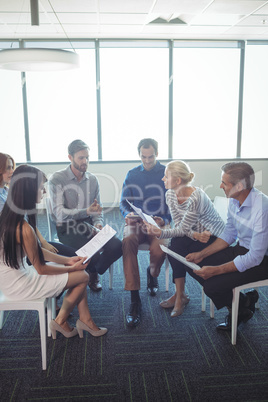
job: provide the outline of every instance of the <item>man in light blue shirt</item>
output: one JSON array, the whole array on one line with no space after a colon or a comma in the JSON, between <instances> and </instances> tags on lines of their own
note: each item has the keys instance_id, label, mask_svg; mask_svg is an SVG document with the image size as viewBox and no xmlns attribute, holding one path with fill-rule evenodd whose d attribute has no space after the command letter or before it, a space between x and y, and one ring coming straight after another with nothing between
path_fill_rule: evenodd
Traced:
<instances>
[{"instance_id":1,"label":"man in light blue shirt","mask_svg":"<svg viewBox=\"0 0 268 402\"><path fill-rule=\"evenodd\" d=\"M222 168L222 178L221 187L230 200L229 204L227 224L223 232L215 242L199 252L190 254L185 258L203 267L191 274L203 285L206 294L210 297L218 309L227 306L229 313L224 322L216 327L221 330L231 330L231 319L232 289L247 283L268 279L268 197L254 187L255 174L253 168L245 162L233 162L225 164ZM245 294L240 294L238 325L249 320L255 311L255 304L258 299L258 291L251 291ZM237 240L236 246L231 245Z\"/></svg>"}]
</instances>

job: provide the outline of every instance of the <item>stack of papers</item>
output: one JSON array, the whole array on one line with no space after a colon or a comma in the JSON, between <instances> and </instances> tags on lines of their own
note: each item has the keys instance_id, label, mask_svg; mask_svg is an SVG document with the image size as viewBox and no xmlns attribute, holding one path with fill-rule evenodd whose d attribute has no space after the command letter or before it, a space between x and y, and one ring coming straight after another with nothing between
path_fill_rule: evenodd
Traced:
<instances>
[{"instance_id":1,"label":"stack of papers","mask_svg":"<svg viewBox=\"0 0 268 402\"><path fill-rule=\"evenodd\" d=\"M126 200L131 207L142 220L147 222L159 228L159 227L156 223L152 217L152 216L145 214L141 209L136 207L126 199Z\"/></svg>"},{"instance_id":2,"label":"stack of papers","mask_svg":"<svg viewBox=\"0 0 268 402\"><path fill-rule=\"evenodd\" d=\"M107 224L91 239L91 240L82 247L76 251L76 254L81 257L87 257L87 259L82 263L84 264L97 252L116 234L116 231Z\"/></svg>"}]
</instances>

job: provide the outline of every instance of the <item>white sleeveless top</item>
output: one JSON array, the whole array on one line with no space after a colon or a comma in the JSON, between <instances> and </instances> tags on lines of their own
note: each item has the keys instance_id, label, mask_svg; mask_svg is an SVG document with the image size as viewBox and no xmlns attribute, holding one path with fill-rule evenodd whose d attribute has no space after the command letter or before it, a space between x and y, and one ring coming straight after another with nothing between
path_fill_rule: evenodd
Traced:
<instances>
[{"instance_id":1,"label":"white sleeveless top","mask_svg":"<svg viewBox=\"0 0 268 402\"><path fill-rule=\"evenodd\" d=\"M68 273L65 273L57 275L39 275L33 266L29 266L26 261L26 258L23 258L23 263L21 262L19 269L15 269L6 265L3 260L3 249L0 249L0 290L9 300L31 300L46 297L53 297L57 296L62 292L68 281Z\"/></svg>"}]
</instances>

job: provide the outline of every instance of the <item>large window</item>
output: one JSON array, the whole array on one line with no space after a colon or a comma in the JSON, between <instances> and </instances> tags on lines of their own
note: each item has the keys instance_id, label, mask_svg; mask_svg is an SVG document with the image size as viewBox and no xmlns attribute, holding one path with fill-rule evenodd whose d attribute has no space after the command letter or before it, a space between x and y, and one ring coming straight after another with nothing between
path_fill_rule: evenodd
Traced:
<instances>
[{"instance_id":1,"label":"large window","mask_svg":"<svg viewBox=\"0 0 268 402\"><path fill-rule=\"evenodd\" d=\"M168 48L162 48L116 48L100 48L101 107L102 129L102 155L104 160L138 159L137 146L140 139L151 136L159 142L159 158L168 158Z\"/></svg>"},{"instance_id":2,"label":"large window","mask_svg":"<svg viewBox=\"0 0 268 402\"><path fill-rule=\"evenodd\" d=\"M24 133L23 108L22 99L22 90L21 73L13 71L8 71L2 70L0 76L0 105L1 115L0 122L1 144L1 152L10 154L16 162L26 162L25 134Z\"/></svg>"},{"instance_id":3,"label":"large window","mask_svg":"<svg viewBox=\"0 0 268 402\"><path fill-rule=\"evenodd\" d=\"M239 49L211 48L174 48L174 103L173 110L174 118L173 141L173 157L182 159L221 158L232 158L236 157L239 86L239 71L240 53Z\"/></svg>"},{"instance_id":4,"label":"large window","mask_svg":"<svg viewBox=\"0 0 268 402\"><path fill-rule=\"evenodd\" d=\"M90 160L96 160L98 155L97 142L97 122L96 95L95 54L94 49L83 49L76 52L80 55L80 68L76 70L63 71L59 72L34 72L26 73L29 117L29 129L31 158L33 162L56 161L67 161L67 145L75 139L82 139L90 146Z\"/></svg>"},{"instance_id":5,"label":"large window","mask_svg":"<svg viewBox=\"0 0 268 402\"><path fill-rule=\"evenodd\" d=\"M268 142L267 128L268 82L267 76L268 64L268 42L219 41L123 40L100 40L77 40L72 43L81 58L80 69L57 72L27 72L25 81L21 82L21 73L0 70L0 102L1 112L0 127L2 135L1 151L10 153L19 162L25 162L27 156L30 162L67 162L67 147L72 140L80 138L90 146L90 160L138 160L137 145L140 139L147 137L155 138L159 144L159 159L201 159L266 158ZM65 41L24 41L24 47L35 47L70 48L70 44ZM3 49L11 46L8 41L0 44ZM26 89L26 97L22 98L22 84Z\"/></svg>"},{"instance_id":6,"label":"large window","mask_svg":"<svg viewBox=\"0 0 268 402\"><path fill-rule=\"evenodd\" d=\"M268 142L268 116L267 112L268 108L268 77L267 73L268 69L268 46L254 45L249 45L246 52L245 65L244 97L243 112L242 140L241 155L244 158L267 158Z\"/></svg>"}]
</instances>

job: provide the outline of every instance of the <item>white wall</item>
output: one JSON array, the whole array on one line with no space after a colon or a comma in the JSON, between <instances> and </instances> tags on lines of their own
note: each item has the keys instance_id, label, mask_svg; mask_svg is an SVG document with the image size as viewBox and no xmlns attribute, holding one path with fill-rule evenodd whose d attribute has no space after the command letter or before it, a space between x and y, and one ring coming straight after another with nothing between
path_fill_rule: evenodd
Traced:
<instances>
[{"instance_id":1,"label":"white wall","mask_svg":"<svg viewBox=\"0 0 268 402\"><path fill-rule=\"evenodd\" d=\"M91 162L89 166L89 171L97 176L100 182L101 192L101 199L104 206L118 206L122 185L125 177L128 170L136 166L141 162L137 161L132 161L130 162L125 161L121 162ZM213 161L209 160L203 161L188 161L192 171L195 173L195 178L194 183L195 185L203 188L212 200L217 195L224 196L223 191L219 188L221 180L221 166L230 160L225 160ZM260 159L256 160L252 159L247 161L254 168L256 175L256 179L255 183L256 187L268 195L268 159ZM42 170L49 176L56 171L62 169L68 165L68 163L64 164L38 164L38 167ZM168 161L159 161L165 165L166 165Z\"/></svg>"}]
</instances>

